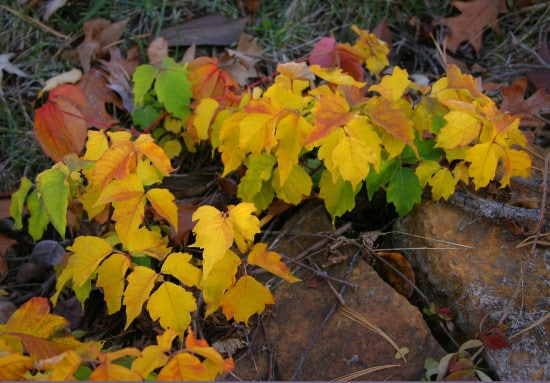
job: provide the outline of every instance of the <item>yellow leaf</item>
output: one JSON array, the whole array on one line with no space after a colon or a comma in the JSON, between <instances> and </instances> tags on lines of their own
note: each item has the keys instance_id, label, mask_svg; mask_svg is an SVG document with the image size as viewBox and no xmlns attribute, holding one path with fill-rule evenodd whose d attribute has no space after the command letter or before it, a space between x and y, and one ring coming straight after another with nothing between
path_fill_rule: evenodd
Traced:
<instances>
[{"instance_id":1,"label":"yellow leaf","mask_svg":"<svg viewBox=\"0 0 550 383\"><path fill-rule=\"evenodd\" d=\"M108 183L95 204L98 205L113 202L122 202L142 195L144 191L142 182L136 174L129 174L127 177L121 180L114 180Z\"/></svg>"},{"instance_id":2,"label":"yellow leaf","mask_svg":"<svg viewBox=\"0 0 550 383\"><path fill-rule=\"evenodd\" d=\"M16 353L0 353L0 380L5 381L11 381L24 380L24 374L29 370L33 368L33 360L31 357Z\"/></svg>"},{"instance_id":3,"label":"yellow leaf","mask_svg":"<svg viewBox=\"0 0 550 383\"><path fill-rule=\"evenodd\" d=\"M109 315L119 311L121 307L121 303L124 287L125 275L130 263L127 257L120 253L114 253L98 267L98 274L96 286L103 288L105 302L106 302Z\"/></svg>"},{"instance_id":4,"label":"yellow leaf","mask_svg":"<svg viewBox=\"0 0 550 383\"><path fill-rule=\"evenodd\" d=\"M162 141L162 148L169 159L172 159L176 157L180 154L182 150L182 146L179 140L177 139L169 139L171 140Z\"/></svg>"},{"instance_id":5,"label":"yellow leaf","mask_svg":"<svg viewBox=\"0 0 550 383\"><path fill-rule=\"evenodd\" d=\"M423 189L435 172L439 170L441 167L438 162L432 160L422 161L415 170L415 174L419 177L420 184Z\"/></svg>"},{"instance_id":6,"label":"yellow leaf","mask_svg":"<svg viewBox=\"0 0 550 383\"><path fill-rule=\"evenodd\" d=\"M202 286L203 297L207 306L205 316L206 317L213 313L219 308L223 295L228 288L234 285L236 278L237 269L241 262L240 258L233 252L231 250L227 250L223 258L214 265L208 276L203 279Z\"/></svg>"},{"instance_id":7,"label":"yellow leaf","mask_svg":"<svg viewBox=\"0 0 550 383\"><path fill-rule=\"evenodd\" d=\"M299 281L301 280L293 276L288 268L281 260L281 256L276 252L267 250L267 243L257 243L251 251L248 257L248 263L259 266L275 275L276 275L291 283Z\"/></svg>"},{"instance_id":8,"label":"yellow leaf","mask_svg":"<svg viewBox=\"0 0 550 383\"><path fill-rule=\"evenodd\" d=\"M383 77L379 84L372 85L369 89L369 91L376 91L386 98L392 101L395 101L401 98L404 92L411 83L408 77L408 71L397 66L393 68L393 72L391 75L387 75Z\"/></svg>"},{"instance_id":9,"label":"yellow leaf","mask_svg":"<svg viewBox=\"0 0 550 383\"><path fill-rule=\"evenodd\" d=\"M224 255L226 250L230 248L233 242L233 229L231 225L220 211L211 206L201 206L195 212L192 217L192 221L198 221L193 229L196 236L196 241L190 247L200 247L204 249L203 254L203 273L204 277L208 276L213 267Z\"/></svg>"},{"instance_id":10,"label":"yellow leaf","mask_svg":"<svg viewBox=\"0 0 550 383\"><path fill-rule=\"evenodd\" d=\"M306 119L299 115L294 113L290 113L279 121L277 128L276 137L279 142L276 154L280 173L280 181L284 184L294 165L298 164L299 155L307 138L313 129L312 125L308 123Z\"/></svg>"},{"instance_id":11,"label":"yellow leaf","mask_svg":"<svg viewBox=\"0 0 550 383\"><path fill-rule=\"evenodd\" d=\"M491 142L478 144L468 149L465 157L465 161L471 162L469 169L469 176L473 178L475 189L486 186L495 176L495 174L499 158L503 156L502 149L499 145Z\"/></svg>"},{"instance_id":12,"label":"yellow leaf","mask_svg":"<svg viewBox=\"0 0 550 383\"><path fill-rule=\"evenodd\" d=\"M103 189L107 183L114 178L119 179L123 179L127 177L132 169L136 166L136 157L133 145L130 141L123 141L105 151L97 161L90 176L90 181L93 189Z\"/></svg>"},{"instance_id":13,"label":"yellow leaf","mask_svg":"<svg viewBox=\"0 0 550 383\"><path fill-rule=\"evenodd\" d=\"M90 220L95 217L99 214L104 211L107 206L106 204L100 205L96 205L96 202L103 190L99 189L100 190L88 190L78 198L82 204L88 215L88 219Z\"/></svg>"},{"instance_id":14,"label":"yellow leaf","mask_svg":"<svg viewBox=\"0 0 550 383\"><path fill-rule=\"evenodd\" d=\"M221 125L219 138L220 142L218 148L222 154L221 157L224 164L224 171L221 177L225 177L230 172L238 168L243 162L246 156L246 149L244 149L239 146L240 138L240 124L247 114L243 112L238 112L226 118Z\"/></svg>"},{"instance_id":15,"label":"yellow leaf","mask_svg":"<svg viewBox=\"0 0 550 383\"><path fill-rule=\"evenodd\" d=\"M150 161L146 159L138 160L136 171L136 173L140 179L143 185L146 186L158 183L162 181L162 176L156 167L152 165Z\"/></svg>"},{"instance_id":16,"label":"yellow leaf","mask_svg":"<svg viewBox=\"0 0 550 383\"><path fill-rule=\"evenodd\" d=\"M427 183L432 186L432 197L434 201L443 198L446 200L454 193L455 189L456 181L450 171L446 168L440 168Z\"/></svg>"},{"instance_id":17,"label":"yellow leaf","mask_svg":"<svg viewBox=\"0 0 550 383\"><path fill-rule=\"evenodd\" d=\"M234 113L232 110L222 109L216 116L215 120L212 124L211 138L210 139L212 148L214 149L218 148L220 141L220 134L222 125L226 119Z\"/></svg>"},{"instance_id":18,"label":"yellow leaf","mask_svg":"<svg viewBox=\"0 0 550 383\"><path fill-rule=\"evenodd\" d=\"M101 156L108 148L108 140L103 131L88 130L87 134L88 136L86 144L86 150L83 159L93 161L97 161Z\"/></svg>"},{"instance_id":19,"label":"yellow leaf","mask_svg":"<svg viewBox=\"0 0 550 383\"><path fill-rule=\"evenodd\" d=\"M112 218L115 222L115 230L120 240L124 245L127 248L130 241L134 239L138 232L139 227L143 221L145 212L145 197L139 196L128 200L114 204L114 209Z\"/></svg>"},{"instance_id":20,"label":"yellow leaf","mask_svg":"<svg viewBox=\"0 0 550 383\"><path fill-rule=\"evenodd\" d=\"M304 83L299 80L293 81L284 76L280 75L275 79L275 83L268 88L264 94L264 97L271 98L277 101L288 108L297 111L301 110L307 106L312 99L310 96L302 96L303 87L292 88L294 84L304 85ZM305 87L308 87L308 82L305 82Z\"/></svg>"},{"instance_id":21,"label":"yellow leaf","mask_svg":"<svg viewBox=\"0 0 550 383\"><path fill-rule=\"evenodd\" d=\"M255 314L261 314L264 310L266 304L274 304L274 300L271 292L251 276L243 276L237 281L236 285L227 292L222 298L221 305L228 320L233 318L237 321L244 322L246 326L250 317Z\"/></svg>"},{"instance_id":22,"label":"yellow leaf","mask_svg":"<svg viewBox=\"0 0 550 383\"><path fill-rule=\"evenodd\" d=\"M389 48L386 43L382 41L375 35L367 30L360 30L356 25L352 25L352 29L358 36L356 43L353 45L353 49L361 55L365 61L365 64L368 70L376 76L387 66L390 64L387 57L389 53Z\"/></svg>"},{"instance_id":23,"label":"yellow leaf","mask_svg":"<svg viewBox=\"0 0 550 383\"><path fill-rule=\"evenodd\" d=\"M132 133L129 131L108 131L107 134L112 144L125 141L130 141L132 137Z\"/></svg>"},{"instance_id":24,"label":"yellow leaf","mask_svg":"<svg viewBox=\"0 0 550 383\"><path fill-rule=\"evenodd\" d=\"M191 287L194 286L199 287L202 276L202 271L188 262L192 259L192 255L188 253L183 253L172 253L167 257L162 266L161 273L168 274L173 276L186 285Z\"/></svg>"},{"instance_id":25,"label":"yellow leaf","mask_svg":"<svg viewBox=\"0 0 550 383\"><path fill-rule=\"evenodd\" d=\"M89 378L90 381L141 381L142 377L136 372L130 370L124 366L112 363L106 363L104 364L100 364L91 374Z\"/></svg>"},{"instance_id":26,"label":"yellow leaf","mask_svg":"<svg viewBox=\"0 0 550 383\"><path fill-rule=\"evenodd\" d=\"M458 111L451 111L444 116L444 118L447 122L441 129L436 139L436 147L441 147L445 149L453 149L453 148L466 146L479 137L480 130L482 125L481 121L464 112Z\"/></svg>"},{"instance_id":27,"label":"yellow leaf","mask_svg":"<svg viewBox=\"0 0 550 383\"><path fill-rule=\"evenodd\" d=\"M188 353L178 353L173 356L160 371L157 378L160 381L213 381L217 375L205 367L197 357Z\"/></svg>"},{"instance_id":28,"label":"yellow leaf","mask_svg":"<svg viewBox=\"0 0 550 383\"><path fill-rule=\"evenodd\" d=\"M189 326L188 333L186 338L185 345L186 349L205 358L212 363L215 368L217 374L221 374L224 372L233 370L234 366L233 359L229 358L224 360L218 351L212 347L209 346L206 340L200 340L195 338L193 332Z\"/></svg>"},{"instance_id":29,"label":"yellow leaf","mask_svg":"<svg viewBox=\"0 0 550 383\"><path fill-rule=\"evenodd\" d=\"M135 254L145 254L162 261L170 252L170 248L167 246L168 242L168 237L162 237L160 233L156 231L150 230L145 227L140 227L135 236L130 236L125 246L130 253Z\"/></svg>"},{"instance_id":30,"label":"yellow leaf","mask_svg":"<svg viewBox=\"0 0 550 383\"><path fill-rule=\"evenodd\" d=\"M48 381L68 381L73 380L73 375L81 364L82 360L80 356L75 351L68 351L47 359L40 360L37 364L37 368L42 369L50 370L48 377Z\"/></svg>"},{"instance_id":31,"label":"yellow leaf","mask_svg":"<svg viewBox=\"0 0 550 383\"><path fill-rule=\"evenodd\" d=\"M212 119L219 105L217 101L211 98L203 98L200 102L195 111L194 126L200 140L204 140L208 138L208 132L210 125Z\"/></svg>"},{"instance_id":32,"label":"yellow leaf","mask_svg":"<svg viewBox=\"0 0 550 383\"><path fill-rule=\"evenodd\" d=\"M158 275L152 269L142 266L136 266L133 272L127 277L128 283L124 294L124 298L123 302L126 307L126 323L124 329L125 331L134 319L141 313L143 304L149 299L150 292L153 288Z\"/></svg>"},{"instance_id":33,"label":"yellow leaf","mask_svg":"<svg viewBox=\"0 0 550 383\"><path fill-rule=\"evenodd\" d=\"M370 164L373 164L375 169L378 170L380 165L381 151L381 140L368 123L364 117L358 117L349 122L343 129L346 134L341 134L339 140L332 153L332 161L335 167L339 169L339 172L342 179L350 181L354 190L358 183L365 179L369 172Z\"/></svg>"},{"instance_id":34,"label":"yellow leaf","mask_svg":"<svg viewBox=\"0 0 550 383\"><path fill-rule=\"evenodd\" d=\"M142 352L142 356L135 359L132 363L131 370L139 373L144 380L155 369L165 365L169 358L166 354L166 352L170 351L173 340L177 335L176 329L167 329L163 334L157 336L157 345L153 345L145 347Z\"/></svg>"},{"instance_id":35,"label":"yellow leaf","mask_svg":"<svg viewBox=\"0 0 550 383\"><path fill-rule=\"evenodd\" d=\"M303 196L309 196L313 184L311 178L303 168L296 164L292 168L290 173L283 184L281 181L279 168L274 169L272 180L272 186L278 197L284 201L296 205L302 201Z\"/></svg>"},{"instance_id":36,"label":"yellow leaf","mask_svg":"<svg viewBox=\"0 0 550 383\"><path fill-rule=\"evenodd\" d=\"M500 187L504 187L510 184L510 177L517 176L527 178L529 177L531 166L531 159L527 151L522 150L510 149L505 149L505 156L504 167L505 171L500 181Z\"/></svg>"},{"instance_id":37,"label":"yellow leaf","mask_svg":"<svg viewBox=\"0 0 550 383\"><path fill-rule=\"evenodd\" d=\"M92 236L81 236L76 238L72 246L68 246L67 250L72 251L73 255L69 259L66 269L71 271L73 283L78 287L81 287L97 268L100 262L112 252L112 247L108 242L98 237Z\"/></svg>"},{"instance_id":38,"label":"yellow leaf","mask_svg":"<svg viewBox=\"0 0 550 383\"><path fill-rule=\"evenodd\" d=\"M152 319L155 320L159 319L160 324L164 328L172 328L176 330L181 337L191 320L190 312L197 310L196 302L192 293L188 292L182 287L170 282L163 282L153 294L152 293L147 304L147 309Z\"/></svg>"},{"instance_id":39,"label":"yellow leaf","mask_svg":"<svg viewBox=\"0 0 550 383\"><path fill-rule=\"evenodd\" d=\"M169 176L169 173L175 170L171 167L170 160L162 148L156 144L151 136L147 134L141 134L134 143L136 150L140 153L144 154L155 166L159 170L161 174L165 176Z\"/></svg>"},{"instance_id":40,"label":"yellow leaf","mask_svg":"<svg viewBox=\"0 0 550 383\"><path fill-rule=\"evenodd\" d=\"M244 150L257 154L264 150L268 153L277 145L277 141L275 137L275 130L279 119L284 111L283 105L273 99L267 98L263 98L258 100L253 100L243 109L246 113L239 126L240 130L239 135L239 147Z\"/></svg>"},{"instance_id":41,"label":"yellow leaf","mask_svg":"<svg viewBox=\"0 0 550 383\"><path fill-rule=\"evenodd\" d=\"M358 88L363 88L366 84L366 82L361 82L357 81L351 76L347 74L340 68L323 68L318 65L310 65L309 67L310 71L314 73L317 76L328 82L335 84L342 85L347 85L354 86Z\"/></svg>"},{"instance_id":42,"label":"yellow leaf","mask_svg":"<svg viewBox=\"0 0 550 383\"><path fill-rule=\"evenodd\" d=\"M233 229L234 240L239 250L244 253L254 241L254 235L260 232L259 224L259 219L253 214L256 210L255 205L252 203L243 202L236 205L229 205L228 210L229 216L227 220L231 225Z\"/></svg>"},{"instance_id":43,"label":"yellow leaf","mask_svg":"<svg viewBox=\"0 0 550 383\"><path fill-rule=\"evenodd\" d=\"M163 189L155 188L156 189L151 189L146 192L146 196L156 212L170 223L176 231L178 227L178 210L176 205L174 202L175 198L171 192L167 189Z\"/></svg>"},{"instance_id":44,"label":"yellow leaf","mask_svg":"<svg viewBox=\"0 0 550 383\"><path fill-rule=\"evenodd\" d=\"M459 181L461 181L467 185L469 182L469 171L468 167L465 163L464 161L461 161L454 167L453 172L453 176L455 180L455 185Z\"/></svg>"},{"instance_id":45,"label":"yellow leaf","mask_svg":"<svg viewBox=\"0 0 550 383\"><path fill-rule=\"evenodd\" d=\"M42 359L49 358L67 351L76 349L84 345L73 337L69 329L69 322L64 318L58 315L50 313L50 307L47 299L40 297L33 297L14 312L5 325L5 334L18 338L22 343L29 354Z\"/></svg>"}]
</instances>

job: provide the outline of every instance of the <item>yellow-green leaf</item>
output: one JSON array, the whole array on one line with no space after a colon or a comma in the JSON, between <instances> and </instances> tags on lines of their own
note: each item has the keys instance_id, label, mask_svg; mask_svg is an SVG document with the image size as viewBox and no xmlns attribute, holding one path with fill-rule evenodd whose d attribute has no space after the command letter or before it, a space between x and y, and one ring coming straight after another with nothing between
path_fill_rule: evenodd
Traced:
<instances>
[{"instance_id":1,"label":"yellow-green leaf","mask_svg":"<svg viewBox=\"0 0 550 383\"><path fill-rule=\"evenodd\" d=\"M67 175L63 172L59 170L50 169L40 173L37 177L37 188L38 194L48 217L57 231L63 238L65 237L67 208L68 208L69 188L69 183L67 179Z\"/></svg>"},{"instance_id":2,"label":"yellow-green leaf","mask_svg":"<svg viewBox=\"0 0 550 383\"><path fill-rule=\"evenodd\" d=\"M32 187L32 182L28 179L26 177L22 177L20 186L18 190L11 195L11 201L10 205L9 210L11 216L15 222L13 228L15 230L20 230L23 226L22 221L23 207L28 193Z\"/></svg>"},{"instance_id":3,"label":"yellow-green leaf","mask_svg":"<svg viewBox=\"0 0 550 383\"><path fill-rule=\"evenodd\" d=\"M275 169L273 173L272 185L278 197L286 202L296 205L299 204L304 196L309 196L313 184L311 178L303 168L298 165L294 165L286 180L283 185L281 182L279 168Z\"/></svg>"}]
</instances>

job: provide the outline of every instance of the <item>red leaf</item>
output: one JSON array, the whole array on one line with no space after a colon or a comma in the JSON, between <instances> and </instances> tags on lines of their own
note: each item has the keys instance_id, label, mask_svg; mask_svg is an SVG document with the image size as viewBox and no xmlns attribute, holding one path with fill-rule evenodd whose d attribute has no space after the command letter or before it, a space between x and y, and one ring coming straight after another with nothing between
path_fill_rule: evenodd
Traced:
<instances>
[{"instance_id":1,"label":"red leaf","mask_svg":"<svg viewBox=\"0 0 550 383\"><path fill-rule=\"evenodd\" d=\"M509 347L508 339L502 330L498 327L494 327L486 331L484 331L479 334L479 338L488 349L493 349L493 350L505 348Z\"/></svg>"},{"instance_id":2,"label":"red leaf","mask_svg":"<svg viewBox=\"0 0 550 383\"><path fill-rule=\"evenodd\" d=\"M312 50L308 59L311 65L317 64L323 67L333 67L337 66L338 62L338 58L335 50L336 42L335 38L331 37L323 37L315 44Z\"/></svg>"},{"instance_id":3,"label":"red leaf","mask_svg":"<svg viewBox=\"0 0 550 383\"><path fill-rule=\"evenodd\" d=\"M315 44L308 59L311 65L315 64L327 68L339 67L358 81L364 81L364 71L362 67L363 59L349 44L336 44L336 40L331 37L324 37Z\"/></svg>"}]
</instances>

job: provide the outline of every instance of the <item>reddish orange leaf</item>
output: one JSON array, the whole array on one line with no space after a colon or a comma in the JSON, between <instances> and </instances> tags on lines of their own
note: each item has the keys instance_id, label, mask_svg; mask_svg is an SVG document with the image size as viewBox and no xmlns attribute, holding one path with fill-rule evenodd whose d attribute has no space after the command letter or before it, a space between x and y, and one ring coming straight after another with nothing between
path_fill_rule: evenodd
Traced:
<instances>
[{"instance_id":1,"label":"reddish orange leaf","mask_svg":"<svg viewBox=\"0 0 550 383\"><path fill-rule=\"evenodd\" d=\"M80 154L84 147L87 134L87 125L82 114L76 106L77 105L82 106L86 104L86 100L80 90L74 85L65 84L58 87L50 92L48 99L49 101L36 110L34 122L34 130L35 136L45 154L55 161L60 161L66 155L72 153Z\"/></svg>"},{"instance_id":2,"label":"reddish orange leaf","mask_svg":"<svg viewBox=\"0 0 550 383\"><path fill-rule=\"evenodd\" d=\"M312 108L314 128L306 141L306 145L317 141L326 136L336 128L344 125L350 121L356 113L350 112L350 108L345 98L335 94L325 94L320 97L319 102Z\"/></svg>"},{"instance_id":3,"label":"reddish orange leaf","mask_svg":"<svg viewBox=\"0 0 550 383\"><path fill-rule=\"evenodd\" d=\"M234 79L224 70L218 67L218 58L200 57L190 62L187 68L191 71L188 78L191 83L193 97L197 100L209 97L214 98L220 98L233 93L228 91L233 87L238 87L238 85Z\"/></svg>"},{"instance_id":4,"label":"reddish orange leaf","mask_svg":"<svg viewBox=\"0 0 550 383\"><path fill-rule=\"evenodd\" d=\"M399 140L406 143L416 150L416 147L413 141L414 139L414 123L405 114L402 110L397 107L390 101L381 97L372 97L367 104L367 109L375 124L381 127L391 134Z\"/></svg>"},{"instance_id":5,"label":"reddish orange leaf","mask_svg":"<svg viewBox=\"0 0 550 383\"><path fill-rule=\"evenodd\" d=\"M251 251L248 257L248 263L256 265L282 278L291 283L299 281L301 280L293 276L287 266L281 262L281 256L277 253L273 251L267 251L267 243L257 243Z\"/></svg>"}]
</instances>

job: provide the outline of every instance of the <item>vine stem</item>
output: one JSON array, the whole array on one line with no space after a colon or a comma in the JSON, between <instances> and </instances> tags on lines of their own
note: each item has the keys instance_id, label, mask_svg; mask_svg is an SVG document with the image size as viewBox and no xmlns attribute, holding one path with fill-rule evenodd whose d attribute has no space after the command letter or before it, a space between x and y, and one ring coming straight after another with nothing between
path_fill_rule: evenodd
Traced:
<instances>
[{"instance_id":1,"label":"vine stem","mask_svg":"<svg viewBox=\"0 0 550 383\"><path fill-rule=\"evenodd\" d=\"M156 125L167 117L169 113L165 110L158 118L145 129L142 133L144 134L148 134Z\"/></svg>"}]
</instances>

